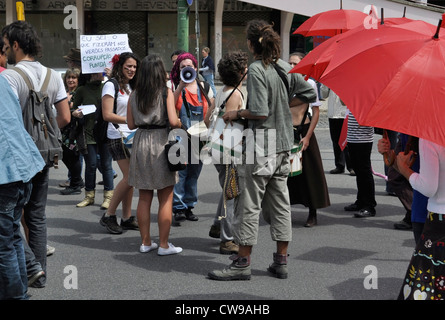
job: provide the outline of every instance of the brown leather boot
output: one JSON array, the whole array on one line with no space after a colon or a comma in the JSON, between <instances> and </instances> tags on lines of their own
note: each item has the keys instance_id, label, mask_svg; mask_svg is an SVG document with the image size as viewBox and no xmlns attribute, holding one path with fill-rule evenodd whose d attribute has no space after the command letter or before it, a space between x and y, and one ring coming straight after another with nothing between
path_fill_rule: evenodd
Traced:
<instances>
[{"instance_id":1,"label":"brown leather boot","mask_svg":"<svg viewBox=\"0 0 445 320\"><path fill-rule=\"evenodd\" d=\"M220 254L237 254L239 250L239 246L232 241L228 241L224 242L221 242L220 245Z\"/></svg>"},{"instance_id":2,"label":"brown leather boot","mask_svg":"<svg viewBox=\"0 0 445 320\"><path fill-rule=\"evenodd\" d=\"M287 279L288 275L287 262L287 254L283 254L273 253L273 262L269 267L267 270L271 273L276 277L280 279Z\"/></svg>"}]
</instances>

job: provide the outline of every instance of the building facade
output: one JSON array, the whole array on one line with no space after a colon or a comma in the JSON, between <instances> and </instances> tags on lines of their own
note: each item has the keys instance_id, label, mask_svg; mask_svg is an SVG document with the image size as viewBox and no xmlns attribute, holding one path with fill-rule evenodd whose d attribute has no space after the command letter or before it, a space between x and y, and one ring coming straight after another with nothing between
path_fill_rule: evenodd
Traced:
<instances>
[{"instance_id":1,"label":"building facade","mask_svg":"<svg viewBox=\"0 0 445 320\"><path fill-rule=\"evenodd\" d=\"M130 48L141 58L148 54L155 53L162 57L169 71L171 67L170 55L179 47L178 30L178 3L185 5L188 18L188 41L181 41L181 46L188 42L188 50L199 58L202 47L211 48L210 54L217 64L224 53L234 50L248 51L244 31L246 22L252 19L263 19L272 23L281 36L282 42L282 58L287 59L289 53L299 50L307 52L312 49L314 39L291 34L295 29L310 16L320 12L339 8L339 1L288 0L120 0L22 0L25 11L25 19L33 24L39 32L44 48L44 55L40 60L46 65L56 68L65 68L66 64L63 58L70 48L79 47L79 35L128 34ZM384 8L386 17L400 17L407 7L407 18L423 20L436 25L445 10L413 1L397 0L373 0L377 9ZM0 0L0 28L16 19L16 0ZM343 8L364 11L369 10L362 0L342 0ZM427 2L444 5L445 0ZM75 8L75 14L68 8Z\"/></svg>"},{"instance_id":2,"label":"building facade","mask_svg":"<svg viewBox=\"0 0 445 320\"><path fill-rule=\"evenodd\" d=\"M79 21L75 21L75 15L68 9L79 8L79 4L75 1L35 0L24 0L25 19L35 26L39 33L43 44L43 57L39 59L43 64L56 68L65 68L66 64L63 57L71 48L79 46L79 29L82 35L116 34L128 34L130 48L141 58L149 54L159 54L163 59L168 70L172 67L170 60L171 53L178 49L178 0L83 0ZM279 29L281 16L281 11L236 0L196 0L188 9L189 30L188 41L188 51L199 56L202 48L208 46L211 50L211 55L216 62L224 53L234 50L240 50L247 51L244 29L247 21L258 18L273 22ZM11 4L15 7L15 1L9 0L0 0L0 28L7 24L7 6ZM215 9L216 5L222 6L222 20L220 32L215 32ZM214 40L217 35L221 35L221 39ZM198 22L199 28L197 33L196 26ZM196 50L199 42L199 51ZM196 16L196 4L198 11Z\"/></svg>"}]
</instances>

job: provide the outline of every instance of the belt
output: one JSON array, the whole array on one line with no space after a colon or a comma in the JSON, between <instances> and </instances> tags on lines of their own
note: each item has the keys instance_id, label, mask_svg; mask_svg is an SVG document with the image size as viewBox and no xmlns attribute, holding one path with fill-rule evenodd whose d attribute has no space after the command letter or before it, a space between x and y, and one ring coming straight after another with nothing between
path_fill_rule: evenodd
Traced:
<instances>
[{"instance_id":1,"label":"belt","mask_svg":"<svg viewBox=\"0 0 445 320\"><path fill-rule=\"evenodd\" d=\"M163 129L168 127L165 125L143 125L138 127L138 128L141 129L151 130L152 129Z\"/></svg>"}]
</instances>

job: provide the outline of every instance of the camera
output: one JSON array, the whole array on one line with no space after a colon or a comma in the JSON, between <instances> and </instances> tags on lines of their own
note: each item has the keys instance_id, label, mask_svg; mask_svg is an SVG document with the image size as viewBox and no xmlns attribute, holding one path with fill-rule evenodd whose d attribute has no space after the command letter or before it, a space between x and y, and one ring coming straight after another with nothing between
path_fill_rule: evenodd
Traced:
<instances>
[{"instance_id":1,"label":"camera","mask_svg":"<svg viewBox=\"0 0 445 320\"><path fill-rule=\"evenodd\" d=\"M190 83L194 81L195 80L197 75L196 71L193 67L189 66L187 66L181 70L180 75L181 80L186 83Z\"/></svg>"}]
</instances>

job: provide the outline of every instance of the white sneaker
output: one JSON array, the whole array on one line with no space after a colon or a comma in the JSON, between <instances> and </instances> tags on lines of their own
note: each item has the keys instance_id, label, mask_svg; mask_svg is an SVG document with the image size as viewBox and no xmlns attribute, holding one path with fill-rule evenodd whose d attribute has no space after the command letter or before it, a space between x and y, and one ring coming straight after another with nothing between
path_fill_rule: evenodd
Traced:
<instances>
[{"instance_id":1,"label":"white sneaker","mask_svg":"<svg viewBox=\"0 0 445 320\"><path fill-rule=\"evenodd\" d=\"M169 255L176 254L182 252L182 248L180 247L175 247L173 244L169 243L168 244L169 247L167 249L160 247L159 247L158 251L158 255L162 255L161 256L165 255Z\"/></svg>"},{"instance_id":2,"label":"white sneaker","mask_svg":"<svg viewBox=\"0 0 445 320\"><path fill-rule=\"evenodd\" d=\"M145 253L155 249L159 247L158 246L155 242L152 242L151 246L147 246L143 244L141 245L139 250L141 253Z\"/></svg>"},{"instance_id":3,"label":"white sneaker","mask_svg":"<svg viewBox=\"0 0 445 320\"><path fill-rule=\"evenodd\" d=\"M46 247L47 251L46 249L46 255L49 256L53 254L54 254L55 250L55 248L51 246L47 245Z\"/></svg>"}]
</instances>

